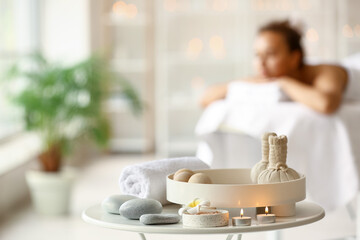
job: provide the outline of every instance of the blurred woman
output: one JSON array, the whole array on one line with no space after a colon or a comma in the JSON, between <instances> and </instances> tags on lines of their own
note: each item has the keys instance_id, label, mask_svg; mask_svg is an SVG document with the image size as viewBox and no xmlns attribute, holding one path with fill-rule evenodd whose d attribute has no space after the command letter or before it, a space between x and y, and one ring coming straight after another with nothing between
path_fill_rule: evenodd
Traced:
<instances>
[{"instance_id":1,"label":"blurred woman","mask_svg":"<svg viewBox=\"0 0 360 240\"><path fill-rule=\"evenodd\" d=\"M336 111L341 104L343 93L348 81L347 71L342 66L325 64L315 65L309 65L304 63L304 52L301 43L301 33L291 26L288 21L282 21L280 22L272 22L260 28L255 41L255 59L254 63L257 74L255 76L240 80L256 83L264 83L272 81L277 81L282 90L294 101L301 103L321 113L330 114ZM204 108L212 102L226 97L228 83L212 86L206 90L201 100L201 104Z\"/></svg>"}]
</instances>

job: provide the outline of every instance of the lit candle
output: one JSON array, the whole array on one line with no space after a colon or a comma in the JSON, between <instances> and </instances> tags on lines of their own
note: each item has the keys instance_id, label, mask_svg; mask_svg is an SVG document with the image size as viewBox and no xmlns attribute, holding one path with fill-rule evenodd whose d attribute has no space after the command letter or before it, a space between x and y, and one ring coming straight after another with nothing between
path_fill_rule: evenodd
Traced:
<instances>
[{"instance_id":1,"label":"lit candle","mask_svg":"<svg viewBox=\"0 0 360 240\"><path fill-rule=\"evenodd\" d=\"M251 224L251 217L245 216L244 217L243 209L241 209L240 213L240 217L233 217L232 220L232 225L235 226L250 226Z\"/></svg>"},{"instance_id":2,"label":"lit candle","mask_svg":"<svg viewBox=\"0 0 360 240\"><path fill-rule=\"evenodd\" d=\"M258 223L263 224L274 223L276 219L276 218L275 214L269 214L268 211L268 207L266 207L265 210L265 214L259 214L257 215L257 219Z\"/></svg>"}]
</instances>

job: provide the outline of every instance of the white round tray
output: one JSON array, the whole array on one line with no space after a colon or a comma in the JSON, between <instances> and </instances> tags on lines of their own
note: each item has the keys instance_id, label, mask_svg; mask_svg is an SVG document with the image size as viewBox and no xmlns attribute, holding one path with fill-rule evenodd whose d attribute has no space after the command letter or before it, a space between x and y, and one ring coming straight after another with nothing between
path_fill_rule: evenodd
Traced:
<instances>
[{"instance_id":1,"label":"white round tray","mask_svg":"<svg viewBox=\"0 0 360 240\"><path fill-rule=\"evenodd\" d=\"M196 173L206 173L211 179L214 184L201 184L181 182L173 180L173 174L167 175L167 184L166 188L168 201L179 204L186 204L196 198L202 198L210 201L212 206L216 207L239 208L274 206L288 204L292 204L304 200L306 196L305 179L304 175L299 179L281 183L261 184L252 184L250 177L250 173L251 169L210 169L194 171Z\"/></svg>"},{"instance_id":2,"label":"white round tray","mask_svg":"<svg viewBox=\"0 0 360 240\"><path fill-rule=\"evenodd\" d=\"M102 227L120 230L142 233L174 234L226 234L241 233L265 231L276 230L287 228L300 226L318 221L325 216L325 212L321 207L314 203L303 201L297 204L297 212L296 216L284 218L278 218L275 223L269 224L259 224L253 217L251 226L231 226L231 225L223 227L200 228L196 227L186 227L180 222L176 224L160 225L145 225L136 220L130 220L120 215L107 213L103 211L100 204L90 207L83 211L82 218L85 222L97 225ZM178 212L179 206L173 204L164 206L163 211L164 214L175 214Z\"/></svg>"}]
</instances>

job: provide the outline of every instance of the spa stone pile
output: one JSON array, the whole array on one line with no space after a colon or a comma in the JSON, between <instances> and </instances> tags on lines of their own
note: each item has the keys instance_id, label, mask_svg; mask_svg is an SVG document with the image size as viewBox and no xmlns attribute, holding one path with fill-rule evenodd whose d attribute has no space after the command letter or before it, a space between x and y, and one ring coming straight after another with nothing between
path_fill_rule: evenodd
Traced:
<instances>
[{"instance_id":1,"label":"spa stone pile","mask_svg":"<svg viewBox=\"0 0 360 240\"><path fill-rule=\"evenodd\" d=\"M163 208L160 202L156 200L152 199L143 199L128 195L112 195L105 199L104 199L101 205L103 210L109 213L114 214L119 214L124 217L129 219L136 220L140 220L140 222L147 225L160 224L167 224L178 223L181 217L176 214L161 214Z\"/></svg>"}]
</instances>

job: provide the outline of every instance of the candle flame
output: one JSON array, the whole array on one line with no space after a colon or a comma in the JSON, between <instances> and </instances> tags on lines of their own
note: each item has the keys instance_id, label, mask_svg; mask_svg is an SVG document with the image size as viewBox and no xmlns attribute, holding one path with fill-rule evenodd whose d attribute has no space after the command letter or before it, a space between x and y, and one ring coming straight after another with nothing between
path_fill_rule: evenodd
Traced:
<instances>
[{"instance_id":1,"label":"candle flame","mask_svg":"<svg viewBox=\"0 0 360 240\"><path fill-rule=\"evenodd\" d=\"M241 209L240 214L241 217L243 217L243 209Z\"/></svg>"},{"instance_id":2,"label":"candle flame","mask_svg":"<svg viewBox=\"0 0 360 240\"><path fill-rule=\"evenodd\" d=\"M268 213L268 207L266 205L265 212L266 216Z\"/></svg>"}]
</instances>

